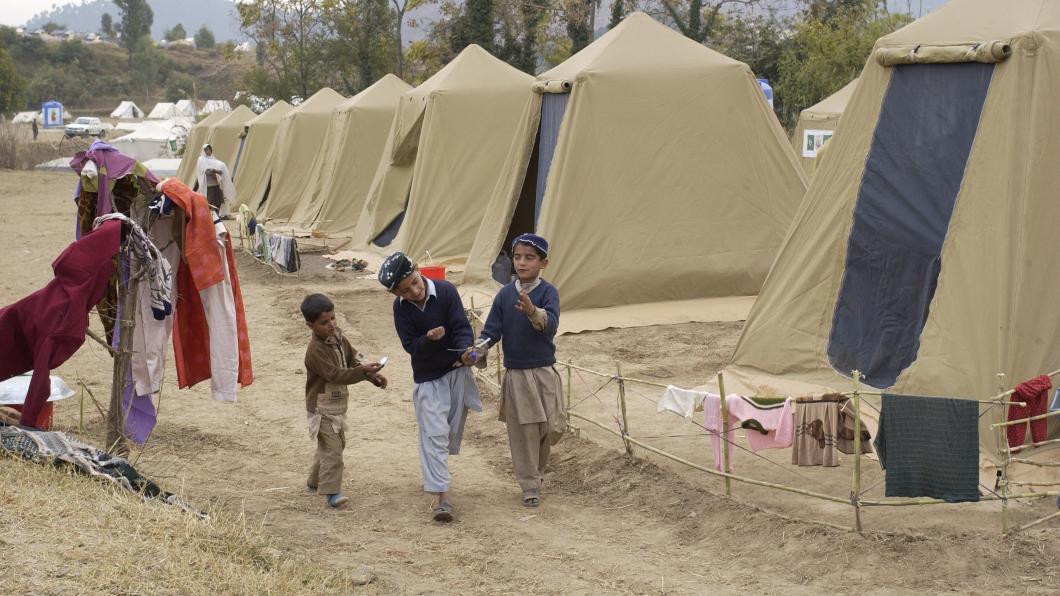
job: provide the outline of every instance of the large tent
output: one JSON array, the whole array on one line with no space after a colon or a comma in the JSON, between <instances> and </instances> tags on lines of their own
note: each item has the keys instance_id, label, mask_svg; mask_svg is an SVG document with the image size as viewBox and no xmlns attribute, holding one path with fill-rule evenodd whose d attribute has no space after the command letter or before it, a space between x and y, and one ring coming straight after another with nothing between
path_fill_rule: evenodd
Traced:
<instances>
[{"instance_id":1,"label":"large tent","mask_svg":"<svg viewBox=\"0 0 1060 596\"><path fill-rule=\"evenodd\" d=\"M1043 0L998 3L992 0L953 0L933 13L877 41L825 160L819 167L780 254L751 313L726 374L726 388L751 394L796 395L852 387L851 371L860 370L869 386L896 393L989 399L999 392L999 372L1005 387L1060 368L1060 310L1054 306L1060 287L1055 265L1060 243L1055 224L1060 220L1060 169L1049 164L1060 163L1060 124L1052 98L1060 91L1060 3ZM979 438L987 457L998 458L996 431L989 426L1000 421L1005 409L983 406Z\"/></svg>"},{"instance_id":2,"label":"large tent","mask_svg":"<svg viewBox=\"0 0 1060 596\"><path fill-rule=\"evenodd\" d=\"M255 208L269 186L269 178L276 137L282 118L294 108L281 99L261 114L247 122L245 128L246 133L239 151L238 164L233 164L237 198L236 205L245 204Z\"/></svg>"},{"instance_id":3,"label":"large tent","mask_svg":"<svg viewBox=\"0 0 1060 596\"><path fill-rule=\"evenodd\" d=\"M116 119L139 119L144 117L144 113L136 104L131 101L121 101L119 105L111 112L110 117Z\"/></svg>"},{"instance_id":4,"label":"large tent","mask_svg":"<svg viewBox=\"0 0 1060 596\"><path fill-rule=\"evenodd\" d=\"M335 110L321 149L310 172L309 181L291 218L291 223L298 223L334 235L352 234L363 208L369 188L381 156L399 98L412 87L391 73L340 105Z\"/></svg>"},{"instance_id":5,"label":"large tent","mask_svg":"<svg viewBox=\"0 0 1060 596\"><path fill-rule=\"evenodd\" d=\"M226 114L222 112L218 112L209 115L193 127L189 133L185 143L183 157L176 177L189 186L194 187L197 175L196 166L204 144L208 142L210 131L214 125L224 118Z\"/></svg>"},{"instance_id":6,"label":"large tent","mask_svg":"<svg viewBox=\"0 0 1060 596\"><path fill-rule=\"evenodd\" d=\"M492 190L504 165L505 155L520 124L520 118L534 79L496 58L477 45L470 45L427 81L402 96L361 223L353 240L393 248L401 247L417 261L429 254L433 262L465 262Z\"/></svg>"},{"instance_id":7,"label":"large tent","mask_svg":"<svg viewBox=\"0 0 1060 596\"><path fill-rule=\"evenodd\" d=\"M466 272L467 282L494 284L493 265L515 234L534 230L546 237L553 248L546 276L562 291L565 330L742 318L760 288L805 190L805 179L785 136L749 67L681 36L642 13L636 13L556 68L539 75L522 117L519 130L476 238Z\"/></svg>"},{"instance_id":8,"label":"large tent","mask_svg":"<svg viewBox=\"0 0 1060 596\"><path fill-rule=\"evenodd\" d=\"M159 158L169 158L174 155L180 133L179 128L170 125L169 121L146 122L139 126L134 131L110 141L110 144L123 153L141 162Z\"/></svg>"},{"instance_id":9,"label":"large tent","mask_svg":"<svg viewBox=\"0 0 1060 596\"><path fill-rule=\"evenodd\" d=\"M258 217L286 221L291 217L304 189L310 182L310 172L317 156L324 147L322 142L330 125L334 109L347 98L325 86L282 118L276 137L270 172L271 184L267 194L263 192L255 197L261 205L258 211Z\"/></svg>"},{"instance_id":10,"label":"large tent","mask_svg":"<svg viewBox=\"0 0 1060 596\"><path fill-rule=\"evenodd\" d=\"M218 112L224 116L211 127L206 141L213 147L215 157L226 164L230 172L234 171L242 134L247 123L257 115L250 108L240 105L230 113Z\"/></svg>"},{"instance_id":11,"label":"large tent","mask_svg":"<svg viewBox=\"0 0 1060 596\"><path fill-rule=\"evenodd\" d=\"M792 139L793 144L807 175L812 176L816 166L818 153L834 134L840 119L857 85L856 78L835 93L816 104L802 111Z\"/></svg>"}]
</instances>

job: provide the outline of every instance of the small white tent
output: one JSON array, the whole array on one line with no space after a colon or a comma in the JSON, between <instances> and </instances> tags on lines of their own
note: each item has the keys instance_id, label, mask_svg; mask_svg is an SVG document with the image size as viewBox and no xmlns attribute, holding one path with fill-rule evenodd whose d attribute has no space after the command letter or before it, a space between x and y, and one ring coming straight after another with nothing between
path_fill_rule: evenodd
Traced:
<instances>
[{"instance_id":1,"label":"small white tent","mask_svg":"<svg viewBox=\"0 0 1060 596\"><path fill-rule=\"evenodd\" d=\"M134 103L130 101L122 101L116 109L111 112L110 117L117 119L139 119L144 117L144 112Z\"/></svg>"},{"instance_id":2,"label":"small white tent","mask_svg":"<svg viewBox=\"0 0 1060 596\"><path fill-rule=\"evenodd\" d=\"M183 99L176 102L175 106L178 113L178 115L194 118L198 113L194 100Z\"/></svg>"},{"instance_id":3,"label":"small white tent","mask_svg":"<svg viewBox=\"0 0 1060 596\"><path fill-rule=\"evenodd\" d=\"M227 100L207 100L203 108L200 112L202 114L209 114L215 112L231 112L231 106Z\"/></svg>"},{"instance_id":4,"label":"small white tent","mask_svg":"<svg viewBox=\"0 0 1060 596\"><path fill-rule=\"evenodd\" d=\"M18 124L23 123L27 124L36 119L36 120L40 121L41 113L38 111L26 111L22 112L18 112L12 119L12 123Z\"/></svg>"},{"instance_id":5,"label":"small white tent","mask_svg":"<svg viewBox=\"0 0 1060 596\"><path fill-rule=\"evenodd\" d=\"M148 115L147 118L153 120L162 120L171 118L179 115L175 104L170 102L158 102Z\"/></svg>"}]
</instances>

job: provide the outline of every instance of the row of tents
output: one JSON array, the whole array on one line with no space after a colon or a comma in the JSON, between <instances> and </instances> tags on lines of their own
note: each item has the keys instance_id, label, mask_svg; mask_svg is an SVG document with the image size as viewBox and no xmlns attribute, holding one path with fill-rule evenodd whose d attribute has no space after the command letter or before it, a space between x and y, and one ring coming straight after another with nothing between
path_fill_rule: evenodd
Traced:
<instances>
[{"instance_id":1,"label":"row of tents","mask_svg":"<svg viewBox=\"0 0 1060 596\"><path fill-rule=\"evenodd\" d=\"M146 114L146 119L159 120L165 120L177 118L195 118L202 115L207 115L220 112L225 113L232 111L228 100L208 100L199 104L193 100L184 99L176 102L160 102L155 105L150 112ZM145 112L132 101L124 100L111 112L110 117L114 119L141 119L145 118Z\"/></svg>"},{"instance_id":2,"label":"row of tents","mask_svg":"<svg viewBox=\"0 0 1060 596\"><path fill-rule=\"evenodd\" d=\"M748 66L698 45L638 12L553 70L531 78L472 45L422 85L412 89L390 75L349 100L325 88L296 109L281 102L259 116L238 111L192 130L197 142L211 142L234 167L238 200L289 229L351 235L353 246L381 252L401 248L416 259L430 258L464 269L465 287L492 286L507 273L499 256L515 234L533 230L548 238L553 248L547 275L561 290L566 330L702 320L747 319L728 372L730 390L752 395L798 395L850 389L855 368L870 386L904 393L985 399L999 392L998 373L1011 384L1060 368L1060 310L1048 306L1060 293L1054 262L1060 242L1052 227L1060 219L1059 168L1049 167L1060 148L1060 128L1051 99L1060 83L1060 6L1047 0L954 0L931 14L878 40L857 82L805 112L793 139L786 138ZM982 416L983 445L998 453L994 430L1001 408ZM802 164L835 132L819 165ZM179 175L188 183L194 175L194 155L188 156Z\"/></svg>"}]
</instances>

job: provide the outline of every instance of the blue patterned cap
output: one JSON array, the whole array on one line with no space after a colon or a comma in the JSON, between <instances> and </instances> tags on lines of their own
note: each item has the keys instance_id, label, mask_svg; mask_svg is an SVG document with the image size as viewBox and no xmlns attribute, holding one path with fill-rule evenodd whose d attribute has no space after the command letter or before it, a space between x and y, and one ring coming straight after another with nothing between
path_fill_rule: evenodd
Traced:
<instances>
[{"instance_id":1,"label":"blue patterned cap","mask_svg":"<svg viewBox=\"0 0 1060 596\"><path fill-rule=\"evenodd\" d=\"M527 245L537 249L547 257L548 253L548 242L542 237L536 234L530 233L524 233L514 239L512 243L512 249L514 250L515 246L521 244Z\"/></svg>"},{"instance_id":2,"label":"blue patterned cap","mask_svg":"<svg viewBox=\"0 0 1060 596\"><path fill-rule=\"evenodd\" d=\"M402 252L396 252L387 257L381 266L378 275L379 282L388 290L393 290L401 281L409 276L413 272L414 266L411 260Z\"/></svg>"}]
</instances>

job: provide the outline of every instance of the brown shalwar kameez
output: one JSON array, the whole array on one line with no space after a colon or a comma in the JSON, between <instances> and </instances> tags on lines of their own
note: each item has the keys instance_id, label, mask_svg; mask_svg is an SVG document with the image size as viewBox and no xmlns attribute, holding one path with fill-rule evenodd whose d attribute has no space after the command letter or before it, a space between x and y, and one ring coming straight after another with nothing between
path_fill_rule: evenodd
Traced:
<instances>
[{"instance_id":1,"label":"brown shalwar kameez","mask_svg":"<svg viewBox=\"0 0 1060 596\"><path fill-rule=\"evenodd\" d=\"M317 446L307 483L310 488L316 488L319 494L329 495L341 492L343 465L342 455L345 447L346 415L348 404L348 385L365 380L366 376L355 351L340 331L336 330L336 336L322 339L314 335L307 349L305 363L307 372L306 389L306 404L310 438L316 441Z\"/></svg>"},{"instance_id":2,"label":"brown shalwar kameez","mask_svg":"<svg viewBox=\"0 0 1060 596\"><path fill-rule=\"evenodd\" d=\"M506 423L512 459L516 478L524 494L535 493L540 490L551 447L561 439L566 427L566 412L560 375L552 366L529 369L509 369L505 371L500 408L499 420Z\"/></svg>"}]
</instances>

